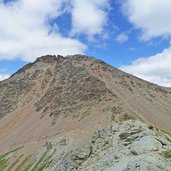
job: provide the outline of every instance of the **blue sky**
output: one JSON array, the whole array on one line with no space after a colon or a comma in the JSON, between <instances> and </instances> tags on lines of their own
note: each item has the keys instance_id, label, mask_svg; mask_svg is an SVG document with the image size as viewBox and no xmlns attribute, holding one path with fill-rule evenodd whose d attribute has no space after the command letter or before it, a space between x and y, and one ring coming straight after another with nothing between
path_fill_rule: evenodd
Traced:
<instances>
[{"instance_id":1,"label":"blue sky","mask_svg":"<svg viewBox=\"0 0 171 171\"><path fill-rule=\"evenodd\" d=\"M163 86L171 87L171 53L170 44L171 26L169 17L171 8L171 2L168 0L143 0L140 5L140 0L70 0L36 0L0 0L0 80L4 79L29 62L33 62L38 56L49 54L60 54L65 55L81 53L98 58L114 66L139 77Z\"/></svg>"}]
</instances>

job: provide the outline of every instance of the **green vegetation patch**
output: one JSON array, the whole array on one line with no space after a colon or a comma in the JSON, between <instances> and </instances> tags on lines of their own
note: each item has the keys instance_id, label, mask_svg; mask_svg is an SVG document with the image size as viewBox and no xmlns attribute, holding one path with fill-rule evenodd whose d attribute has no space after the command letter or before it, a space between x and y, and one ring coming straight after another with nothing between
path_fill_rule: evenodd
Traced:
<instances>
[{"instance_id":1,"label":"green vegetation patch","mask_svg":"<svg viewBox=\"0 0 171 171\"><path fill-rule=\"evenodd\" d=\"M2 155L2 157L5 157L12 153L13 153L25 147L23 146L22 146L15 148L15 149L8 152Z\"/></svg>"},{"instance_id":2,"label":"green vegetation patch","mask_svg":"<svg viewBox=\"0 0 171 171\"><path fill-rule=\"evenodd\" d=\"M167 150L167 151L162 152L162 154L165 158L170 159L171 159L171 150Z\"/></svg>"},{"instance_id":3,"label":"green vegetation patch","mask_svg":"<svg viewBox=\"0 0 171 171\"><path fill-rule=\"evenodd\" d=\"M26 169L29 164L30 158L31 160L32 155L27 156L25 159L24 159L20 165L19 164L15 171L26 171L29 169Z\"/></svg>"},{"instance_id":4,"label":"green vegetation patch","mask_svg":"<svg viewBox=\"0 0 171 171\"><path fill-rule=\"evenodd\" d=\"M53 163L53 158L52 158L56 151L54 148L54 152L53 150L52 154L49 154L49 150L46 151L39 160L36 164L32 170L33 171L41 171L46 168L50 167Z\"/></svg>"},{"instance_id":5,"label":"green vegetation patch","mask_svg":"<svg viewBox=\"0 0 171 171\"><path fill-rule=\"evenodd\" d=\"M5 171L3 170L7 167L7 163L8 164L6 159L2 156L0 156L0 171Z\"/></svg>"},{"instance_id":6,"label":"green vegetation patch","mask_svg":"<svg viewBox=\"0 0 171 171\"><path fill-rule=\"evenodd\" d=\"M11 171L20 160L23 156L23 153L19 158L14 161L7 170L7 171Z\"/></svg>"},{"instance_id":7,"label":"green vegetation patch","mask_svg":"<svg viewBox=\"0 0 171 171\"><path fill-rule=\"evenodd\" d=\"M41 165L45 158L47 154L47 151L46 151L39 160L36 164L32 170L32 171L36 171L40 170L39 168L40 166L42 170L43 168L42 169Z\"/></svg>"},{"instance_id":8,"label":"green vegetation patch","mask_svg":"<svg viewBox=\"0 0 171 171\"><path fill-rule=\"evenodd\" d=\"M0 155L0 171L6 170L5 169L8 165L8 160L6 158L9 154L14 153L20 149L24 147L25 146L21 146L17 148L15 148L15 149L8 152L2 155ZM15 161L14 162L10 167L11 168L16 165L19 161L19 159L18 159Z\"/></svg>"}]
</instances>

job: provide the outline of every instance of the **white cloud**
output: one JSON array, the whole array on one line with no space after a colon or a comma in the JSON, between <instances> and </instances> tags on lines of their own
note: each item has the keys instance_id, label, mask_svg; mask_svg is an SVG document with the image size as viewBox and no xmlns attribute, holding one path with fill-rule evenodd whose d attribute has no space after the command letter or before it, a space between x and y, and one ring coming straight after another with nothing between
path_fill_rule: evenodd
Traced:
<instances>
[{"instance_id":1,"label":"white cloud","mask_svg":"<svg viewBox=\"0 0 171 171\"><path fill-rule=\"evenodd\" d=\"M82 0L84 1L76 0L73 1L65 0L16 0L5 4L2 0L0 2L0 59L14 59L19 58L26 61L33 61L35 57L47 54L60 54L65 55L78 53L82 53L86 50L87 46L78 40L74 38L64 37L60 34L60 30L58 29L58 25L51 26L48 22L52 19L56 19L66 11L71 13L72 19L72 33L83 33L89 36L89 35L100 34L106 22L107 15L105 11L107 4L106 6L108 0Z\"/></svg>"},{"instance_id":2,"label":"white cloud","mask_svg":"<svg viewBox=\"0 0 171 171\"><path fill-rule=\"evenodd\" d=\"M140 39L145 41L158 37L166 38L170 39L171 35L171 24L170 20L171 16L170 10L171 12L171 1L169 0L144 0L140 2L139 0L123 0L122 6L122 10L123 12L129 20L134 26L135 28L140 29L142 33ZM164 86L171 87L171 47L170 47L157 54L156 55L145 58L140 58L132 62L132 64L125 66L121 66L121 69L127 72L154 83Z\"/></svg>"},{"instance_id":3,"label":"white cloud","mask_svg":"<svg viewBox=\"0 0 171 171\"><path fill-rule=\"evenodd\" d=\"M132 74L136 76L146 80L157 84L162 86L171 87L171 48L167 48L169 49L166 49L162 52L153 56L146 58L140 58L134 61L131 65L121 66L120 69Z\"/></svg>"},{"instance_id":4,"label":"white cloud","mask_svg":"<svg viewBox=\"0 0 171 171\"><path fill-rule=\"evenodd\" d=\"M103 30L104 28L107 23L107 18L109 7L109 0L73 0L72 7L73 7L72 10L72 35L83 33L89 35L87 36L91 37L97 34L101 34L104 30Z\"/></svg>"},{"instance_id":5,"label":"white cloud","mask_svg":"<svg viewBox=\"0 0 171 171\"><path fill-rule=\"evenodd\" d=\"M38 56L48 54L61 54L63 55L79 53L83 53L86 48L84 44L77 40L63 37L56 28L58 26L51 27L48 23L49 20L59 17L63 11L62 7L67 0L50 0L46 1L38 0L18 0L8 4L0 3L0 59L12 59L19 58L26 61L30 61L34 60Z\"/></svg>"},{"instance_id":6,"label":"white cloud","mask_svg":"<svg viewBox=\"0 0 171 171\"><path fill-rule=\"evenodd\" d=\"M0 81L4 80L10 77L10 75L4 74L0 74Z\"/></svg>"},{"instance_id":7,"label":"white cloud","mask_svg":"<svg viewBox=\"0 0 171 171\"><path fill-rule=\"evenodd\" d=\"M128 39L128 35L124 33L119 34L117 35L115 40L119 43L123 43L127 41Z\"/></svg>"},{"instance_id":8,"label":"white cloud","mask_svg":"<svg viewBox=\"0 0 171 171\"><path fill-rule=\"evenodd\" d=\"M129 50L132 51L136 51L138 49L134 47L130 47Z\"/></svg>"},{"instance_id":9,"label":"white cloud","mask_svg":"<svg viewBox=\"0 0 171 171\"><path fill-rule=\"evenodd\" d=\"M144 1L136 0L124 0L123 3L124 1L122 8L123 13L127 16L129 20L136 28L141 29L142 33L142 35L141 39L146 40L148 40L154 37L161 36L171 36L171 24L170 20L171 16L171 1L169 0L142 0Z\"/></svg>"}]
</instances>

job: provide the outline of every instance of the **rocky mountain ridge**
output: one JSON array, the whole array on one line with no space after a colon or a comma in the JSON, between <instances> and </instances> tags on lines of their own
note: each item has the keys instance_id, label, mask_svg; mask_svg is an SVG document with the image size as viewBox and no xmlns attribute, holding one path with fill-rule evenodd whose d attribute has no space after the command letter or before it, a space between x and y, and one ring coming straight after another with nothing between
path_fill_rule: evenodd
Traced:
<instances>
[{"instance_id":1,"label":"rocky mountain ridge","mask_svg":"<svg viewBox=\"0 0 171 171\"><path fill-rule=\"evenodd\" d=\"M99 169L99 166L95 166L87 163L91 158L98 163L100 159L88 154L82 168L82 163L77 155L77 157L81 165L74 160L71 160L73 151L85 146L91 151L94 147L91 142L93 134L99 130L105 129L112 124L131 123L133 128L133 122L142 124L135 120L140 120L156 127L160 130L171 132L171 89L162 87L145 81L121 71L99 60L83 55L74 55L65 57L48 55L39 58L34 62L27 65L19 70L8 79L0 82L0 156L0 162L9 164L5 167L4 165L5 170L28 170L38 170L57 169L64 168L72 170L84 170ZM140 139L135 136L140 136L139 133L133 134L126 141L118 136L123 128L120 125L115 138L115 132L110 136L107 135L107 139L114 136L117 144L118 140L123 146L121 147L128 152L125 156L129 156L134 158L135 154L127 148ZM104 153L109 153L111 156L102 155L102 159L108 157L112 158L114 147L110 146L111 153L105 149ZM158 152L154 151L157 156L165 149L160 145ZM147 136L151 136L150 140L146 140L151 142L151 139L158 141L157 137L153 138L153 133L147 134ZM64 145L59 148L53 143L59 143ZM99 146L100 151L96 154L101 156L103 152ZM111 161L110 166L115 165L116 161ZM41 162L48 163L51 167L46 166ZM160 155L157 159L165 161ZM117 149L121 148L120 145L114 145ZM171 168L166 160L167 168ZM10 156L6 155L4 160L4 154L10 154ZM89 149L86 145L91 146ZM170 142L167 142L168 147ZM66 162L71 164L64 164Z\"/></svg>"}]
</instances>

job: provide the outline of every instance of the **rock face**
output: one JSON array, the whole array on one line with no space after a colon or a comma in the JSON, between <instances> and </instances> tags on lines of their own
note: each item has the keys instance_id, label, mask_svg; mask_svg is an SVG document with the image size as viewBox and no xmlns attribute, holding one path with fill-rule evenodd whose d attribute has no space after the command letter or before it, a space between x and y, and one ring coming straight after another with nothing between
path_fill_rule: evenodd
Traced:
<instances>
[{"instance_id":1,"label":"rock face","mask_svg":"<svg viewBox=\"0 0 171 171\"><path fill-rule=\"evenodd\" d=\"M77 149L69 156L65 162L61 162L60 164L56 163L55 169L58 170L62 169L67 171L74 170L84 171L87 170L100 171L98 170L115 171L163 171L167 171L171 170L171 158L166 158L163 154L168 151L171 143L171 137L162 137L166 135L158 130L150 130L147 125L141 122L137 121L129 120L120 125L114 124L95 133L90 144L81 148ZM120 135L129 132L129 136L124 138ZM158 140L163 139L167 142L164 145ZM129 144L125 144L125 143L129 137ZM137 137L132 139L132 136ZM118 129L111 129L116 128Z\"/></svg>"},{"instance_id":2,"label":"rock face","mask_svg":"<svg viewBox=\"0 0 171 171\"><path fill-rule=\"evenodd\" d=\"M157 140L153 137L149 136L144 136L146 137L143 137L137 141L135 141L132 145L131 149L132 153L137 154L135 155L142 154L143 154L150 151L156 151L161 148L162 144Z\"/></svg>"},{"instance_id":3,"label":"rock face","mask_svg":"<svg viewBox=\"0 0 171 171\"><path fill-rule=\"evenodd\" d=\"M7 80L0 82L0 119L22 108L27 108L29 102L29 106L35 110L29 112L39 112L42 114L42 118L47 115L51 117L52 124L54 125L58 117L62 116L63 117L71 116L75 118L83 119L89 115L92 108L97 108L98 105L105 105L101 110L105 111L110 114L112 119L122 120L129 119L133 117L137 117L144 118L155 125L161 128L171 132L171 115L170 117L171 109L171 89L163 88L134 77L108 65L99 60L82 55L76 55L64 57L47 55L39 58L33 63L27 65L14 74ZM77 113L83 113L82 117ZM85 112L80 112L83 108Z\"/></svg>"},{"instance_id":4,"label":"rock face","mask_svg":"<svg viewBox=\"0 0 171 171\"><path fill-rule=\"evenodd\" d=\"M171 145L171 137L167 134L161 131L156 129L150 130L147 124L145 124L139 121L130 120L124 122L121 124L114 123L94 133L88 144L81 146L78 148L73 148L74 144L72 139L63 139L58 141L54 140L45 144L39 149L37 153L28 160L26 160L21 164L19 165L18 169L32 171L30 170L59 171L100 171L98 170L107 171L171 171L171 155L165 155L171 153L170 147ZM121 135L127 134L125 133L130 132L129 136L123 138ZM9 156L16 154L7 153L6 158ZM166 142L162 145L161 141ZM129 143L124 143L128 141L129 138Z\"/></svg>"},{"instance_id":5,"label":"rock face","mask_svg":"<svg viewBox=\"0 0 171 171\"><path fill-rule=\"evenodd\" d=\"M170 136L160 131L158 132L155 127L166 131L171 132L171 89L161 87L151 83L147 82L125 73L99 60L82 55L76 55L64 57L47 55L39 58L33 63L27 65L14 74L8 79L0 82L0 170L16 171L27 170L33 171L84 170L110 170L114 171L137 170L149 169L154 170L170 170L169 164L171 152ZM145 121L152 124L150 127L137 120Z\"/></svg>"}]
</instances>

